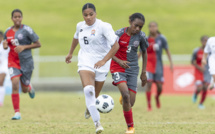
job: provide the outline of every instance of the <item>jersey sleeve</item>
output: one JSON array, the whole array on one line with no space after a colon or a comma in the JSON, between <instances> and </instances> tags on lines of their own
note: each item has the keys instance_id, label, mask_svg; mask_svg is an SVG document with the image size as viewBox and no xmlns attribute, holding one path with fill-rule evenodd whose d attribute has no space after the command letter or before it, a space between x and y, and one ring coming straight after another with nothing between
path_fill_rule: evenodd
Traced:
<instances>
[{"instance_id":1,"label":"jersey sleeve","mask_svg":"<svg viewBox=\"0 0 215 134\"><path fill-rule=\"evenodd\" d=\"M107 40L109 45L112 46L113 46L115 42L116 42L118 37L116 35L111 25L112 24L106 23L104 23L102 27L103 31L103 34Z\"/></svg>"},{"instance_id":2,"label":"jersey sleeve","mask_svg":"<svg viewBox=\"0 0 215 134\"><path fill-rule=\"evenodd\" d=\"M79 35L81 22L79 22L76 27L76 31L74 35L74 38L77 39L78 39Z\"/></svg>"},{"instance_id":3,"label":"jersey sleeve","mask_svg":"<svg viewBox=\"0 0 215 134\"><path fill-rule=\"evenodd\" d=\"M162 37L162 48L166 50L168 49L168 44L167 40L165 36L161 35Z\"/></svg>"},{"instance_id":4,"label":"jersey sleeve","mask_svg":"<svg viewBox=\"0 0 215 134\"><path fill-rule=\"evenodd\" d=\"M8 38L7 37L6 35L9 30L11 27L7 28L7 29L4 34L4 37L3 35L4 40Z\"/></svg>"},{"instance_id":5,"label":"jersey sleeve","mask_svg":"<svg viewBox=\"0 0 215 134\"><path fill-rule=\"evenodd\" d=\"M145 52L147 49L149 45L148 42L147 38L145 34L146 33L141 32L140 35L140 52Z\"/></svg>"},{"instance_id":6,"label":"jersey sleeve","mask_svg":"<svg viewBox=\"0 0 215 134\"><path fill-rule=\"evenodd\" d=\"M196 60L197 56L197 49L198 48L194 49L193 54L192 52L191 63Z\"/></svg>"},{"instance_id":7,"label":"jersey sleeve","mask_svg":"<svg viewBox=\"0 0 215 134\"><path fill-rule=\"evenodd\" d=\"M210 40L209 38L204 49L204 53L211 53L210 46Z\"/></svg>"},{"instance_id":8,"label":"jersey sleeve","mask_svg":"<svg viewBox=\"0 0 215 134\"><path fill-rule=\"evenodd\" d=\"M27 37L33 42L35 42L39 40L39 37L38 36L31 27L27 26L24 27L24 28L27 32Z\"/></svg>"}]
</instances>

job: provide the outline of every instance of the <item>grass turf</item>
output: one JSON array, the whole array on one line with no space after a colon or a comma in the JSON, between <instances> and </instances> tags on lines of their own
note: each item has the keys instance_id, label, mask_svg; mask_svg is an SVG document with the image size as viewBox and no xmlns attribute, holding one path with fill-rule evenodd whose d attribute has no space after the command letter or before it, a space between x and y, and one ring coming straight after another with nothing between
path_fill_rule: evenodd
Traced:
<instances>
[{"instance_id":1,"label":"grass turf","mask_svg":"<svg viewBox=\"0 0 215 134\"><path fill-rule=\"evenodd\" d=\"M84 119L85 101L83 93L77 93L69 92L65 93L59 92L38 92L34 100L31 100L27 94L21 94L21 106L22 120L18 121L11 121L10 119L13 114L13 110L10 96L6 96L5 105L0 108L0 133L3 134L78 134L93 134L95 130L92 119L88 120ZM197 108L197 104L192 104L191 100L191 96L175 96L165 95L161 97L162 104L162 108L159 110L155 108L154 101L152 101L153 107L153 112L146 112L146 99L142 91L137 94L136 104L133 108L133 113L135 124L136 134L141 134L145 133L150 134L194 134L192 133L199 134L205 133L210 134L215 134L215 123L214 119L215 115L214 110L215 101L209 96L205 103L206 109L201 111ZM123 116L121 106L118 101L119 96L119 92L106 92L114 98L115 102L115 108L110 114L101 114L101 121L105 130L103 134L122 134L125 132L126 126Z\"/></svg>"},{"instance_id":2,"label":"grass turf","mask_svg":"<svg viewBox=\"0 0 215 134\"><path fill-rule=\"evenodd\" d=\"M11 11L16 8L20 8L23 12L24 18L23 23L32 27L40 37L40 40L42 44L42 48L40 49L41 55L65 55L68 53L73 36L75 31L76 25L78 22L83 20L81 12L82 6L87 2L91 2L95 4L97 9L97 17L112 24L114 30L127 26L128 26L128 16L135 12L140 12L144 14L146 19L146 24L142 30L148 34L148 30L147 26L152 19L159 23L160 30L167 38L169 42L171 52L174 54L188 54L192 52L195 47L200 45L199 39L201 35L206 34L210 36L214 36L215 24L214 9L215 0L161 0L149 0L151 1L135 0L132 1L128 0L87 0L66 0L62 1L54 0L17 0L19 1L10 0L4 1L0 1L1 9L1 30L6 30L6 28L12 25L11 18ZM78 52L78 48L75 52L75 56Z\"/></svg>"}]
</instances>

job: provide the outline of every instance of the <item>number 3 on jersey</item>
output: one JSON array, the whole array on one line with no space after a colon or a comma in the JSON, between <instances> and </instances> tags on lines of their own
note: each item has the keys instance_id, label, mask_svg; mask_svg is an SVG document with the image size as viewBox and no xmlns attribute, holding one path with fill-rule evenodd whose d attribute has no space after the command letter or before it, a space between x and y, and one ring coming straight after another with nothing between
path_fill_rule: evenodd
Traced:
<instances>
[{"instance_id":1,"label":"number 3 on jersey","mask_svg":"<svg viewBox=\"0 0 215 134\"><path fill-rule=\"evenodd\" d=\"M84 44L87 45L89 44L89 41L88 41L86 36L83 37L84 40Z\"/></svg>"}]
</instances>

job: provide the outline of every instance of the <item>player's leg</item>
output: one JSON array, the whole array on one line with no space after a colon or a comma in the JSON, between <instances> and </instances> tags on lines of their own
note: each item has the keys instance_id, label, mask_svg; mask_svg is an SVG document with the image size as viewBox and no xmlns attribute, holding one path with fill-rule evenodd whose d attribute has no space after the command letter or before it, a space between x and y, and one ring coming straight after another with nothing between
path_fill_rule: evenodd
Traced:
<instances>
[{"instance_id":1,"label":"player's leg","mask_svg":"<svg viewBox=\"0 0 215 134\"><path fill-rule=\"evenodd\" d=\"M130 95L128 87L126 83L127 82L122 82L118 84L117 83L118 88L121 93L123 101L123 107L124 117L127 124L128 129L131 128L135 127L134 126L133 120L133 116L131 104Z\"/></svg>"},{"instance_id":2,"label":"player's leg","mask_svg":"<svg viewBox=\"0 0 215 134\"><path fill-rule=\"evenodd\" d=\"M20 78L22 90L23 93L29 93L30 98L32 98L32 100L35 96L35 91L30 82L31 81L32 71L27 71L29 72L22 72L22 76Z\"/></svg>"},{"instance_id":3,"label":"player's leg","mask_svg":"<svg viewBox=\"0 0 215 134\"><path fill-rule=\"evenodd\" d=\"M163 88L163 81L164 83L163 73L158 73L156 74L155 75L155 79L157 90L157 92L155 96L156 104L157 108L160 108L161 106L160 100L160 96L162 92Z\"/></svg>"},{"instance_id":4,"label":"player's leg","mask_svg":"<svg viewBox=\"0 0 215 134\"><path fill-rule=\"evenodd\" d=\"M79 74L82 82L82 86L84 87L85 100L88 111L89 109L90 114L92 117L94 123L96 127L96 131L97 133L97 128L101 128L100 129L99 131L103 131L103 129L100 124L100 115L97 109L96 108L95 104L96 100L95 93L95 73L91 71L87 70L79 70Z\"/></svg>"},{"instance_id":5,"label":"player's leg","mask_svg":"<svg viewBox=\"0 0 215 134\"><path fill-rule=\"evenodd\" d=\"M4 101L5 91L3 84L5 79L6 74L4 73L0 73L0 106L2 106ZM1 69L1 68L0 67L0 69Z\"/></svg>"},{"instance_id":6,"label":"player's leg","mask_svg":"<svg viewBox=\"0 0 215 134\"><path fill-rule=\"evenodd\" d=\"M162 88L163 84L162 82L156 82L157 90L157 92L155 96L156 104L157 108L160 108L161 106L160 100L160 96L162 92Z\"/></svg>"},{"instance_id":7,"label":"player's leg","mask_svg":"<svg viewBox=\"0 0 215 134\"><path fill-rule=\"evenodd\" d=\"M209 84L204 82L203 84L202 91L201 99L199 103L199 107L198 105L199 109L204 109L205 108L203 104L206 98L207 94L207 89Z\"/></svg>"},{"instance_id":8,"label":"player's leg","mask_svg":"<svg viewBox=\"0 0 215 134\"><path fill-rule=\"evenodd\" d=\"M202 90L203 88L203 84L202 80L196 80L195 84L196 86L196 90L194 91L192 99L193 103L196 103L198 95Z\"/></svg>"},{"instance_id":9,"label":"player's leg","mask_svg":"<svg viewBox=\"0 0 215 134\"><path fill-rule=\"evenodd\" d=\"M133 74L131 74L127 75L127 85L129 90L130 98L131 107L133 107L134 104L136 99L137 87L137 83L138 71L137 71L136 75L134 71Z\"/></svg>"},{"instance_id":10,"label":"player's leg","mask_svg":"<svg viewBox=\"0 0 215 134\"><path fill-rule=\"evenodd\" d=\"M147 101L148 111L151 111L152 110L151 103L151 89L154 78L154 75L152 73L148 72L147 73L147 80L146 93L146 97Z\"/></svg>"},{"instance_id":11,"label":"player's leg","mask_svg":"<svg viewBox=\"0 0 215 134\"><path fill-rule=\"evenodd\" d=\"M16 68L9 68L10 78L11 76L12 88L12 95L11 95L13 107L15 112L15 114L12 118L12 120L19 120L21 119L20 108L20 103L19 88L20 76L22 75L20 70Z\"/></svg>"}]
</instances>

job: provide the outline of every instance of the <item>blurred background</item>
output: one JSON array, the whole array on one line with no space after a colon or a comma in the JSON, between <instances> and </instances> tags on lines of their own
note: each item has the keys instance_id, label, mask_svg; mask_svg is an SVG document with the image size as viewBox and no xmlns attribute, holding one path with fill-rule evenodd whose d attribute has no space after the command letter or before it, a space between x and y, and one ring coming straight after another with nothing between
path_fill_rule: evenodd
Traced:
<instances>
[{"instance_id":1,"label":"blurred background","mask_svg":"<svg viewBox=\"0 0 215 134\"><path fill-rule=\"evenodd\" d=\"M117 30L123 27L129 26L128 22L128 18L132 13L139 12L145 15L146 22L142 30L148 35L148 25L150 21L154 21L158 22L160 32L166 36L173 59L175 70L173 73L169 71L167 58L164 51L163 59L165 64L165 84L164 93L190 93L194 88L194 84L193 69L190 65L191 56L193 49L201 45L200 42L200 36L205 35L214 36L215 23L214 10L215 1L213 0L161 0L151 0L147 1L139 0L88 0L66 0L62 1L56 0L45 0L41 1L35 0L8 0L6 1L0 0L1 12L0 30L5 31L8 27L12 26L11 15L12 10L18 8L23 11L23 24L30 25L39 36L43 47L33 50L35 65L32 82L36 90L49 91L65 91L82 90L80 80L77 71L77 55L79 48L79 46L75 51L72 61L69 65L65 63L65 56L68 54L73 36L75 32L76 25L79 21L83 21L82 14L82 7L85 3L90 2L95 4L97 12L97 18L101 19L112 24L114 30ZM110 73L103 90L117 90L111 84L112 81ZM6 85L9 87L10 85L8 76ZM139 86L140 91L144 90Z\"/></svg>"}]
</instances>

